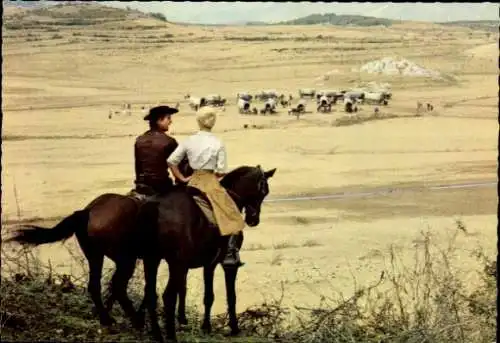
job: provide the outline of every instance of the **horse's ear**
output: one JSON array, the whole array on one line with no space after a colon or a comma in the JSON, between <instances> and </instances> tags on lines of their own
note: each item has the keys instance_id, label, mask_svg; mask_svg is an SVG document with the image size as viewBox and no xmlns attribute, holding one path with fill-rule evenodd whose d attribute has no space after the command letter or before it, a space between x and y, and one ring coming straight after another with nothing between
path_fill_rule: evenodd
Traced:
<instances>
[{"instance_id":1,"label":"horse's ear","mask_svg":"<svg viewBox=\"0 0 500 343\"><path fill-rule=\"evenodd\" d=\"M264 172L264 174L266 178L267 179L271 178L275 173L276 172L276 168L274 168L268 171Z\"/></svg>"}]
</instances>

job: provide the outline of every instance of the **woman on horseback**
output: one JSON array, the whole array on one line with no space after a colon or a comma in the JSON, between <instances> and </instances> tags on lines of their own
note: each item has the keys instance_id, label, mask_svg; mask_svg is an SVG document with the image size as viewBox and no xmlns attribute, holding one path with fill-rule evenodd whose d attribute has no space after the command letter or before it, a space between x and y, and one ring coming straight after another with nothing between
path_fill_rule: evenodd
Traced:
<instances>
[{"instance_id":1,"label":"woman on horseback","mask_svg":"<svg viewBox=\"0 0 500 343\"><path fill-rule=\"evenodd\" d=\"M175 177L191 186L199 189L206 194L212 206L219 230L222 236L230 235L228 246L228 251L222 265L241 266L244 264L240 261L237 245L236 235L243 230L245 223L239 210L234 202L225 190L220 184L219 179L226 175L227 169L226 149L224 145L211 131L216 121L216 113L214 109L209 107L202 107L197 114L197 121L200 130L179 144L167 161L170 168ZM178 168L179 164L186 155L190 166L195 171L191 177L184 176Z\"/></svg>"}]
</instances>

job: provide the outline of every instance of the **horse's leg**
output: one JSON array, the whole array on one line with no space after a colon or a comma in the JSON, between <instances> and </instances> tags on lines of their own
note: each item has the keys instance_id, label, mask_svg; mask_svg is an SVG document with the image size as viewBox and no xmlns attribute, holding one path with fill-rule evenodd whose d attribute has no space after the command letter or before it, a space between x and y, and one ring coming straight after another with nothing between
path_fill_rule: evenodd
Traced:
<instances>
[{"instance_id":1,"label":"horse's leg","mask_svg":"<svg viewBox=\"0 0 500 343\"><path fill-rule=\"evenodd\" d=\"M110 280L107 291L107 296L104 301L104 305L106 309L110 314L112 310L114 303L116 300L116 298L112 291L112 287L111 282Z\"/></svg>"},{"instance_id":2,"label":"horse's leg","mask_svg":"<svg viewBox=\"0 0 500 343\"><path fill-rule=\"evenodd\" d=\"M101 295L101 281L104 258L104 254L95 254L93 255L87 252L86 249L82 249L87 257L89 264L89 275L88 290L96 308L97 313L99 317L101 325L106 326L113 325L115 321L106 310L103 303Z\"/></svg>"},{"instance_id":3,"label":"horse's leg","mask_svg":"<svg viewBox=\"0 0 500 343\"><path fill-rule=\"evenodd\" d=\"M186 312L185 308L186 304L187 282L187 278L188 270L185 270L185 274L183 276L183 280L179 290L179 299L178 314L177 318L180 325L187 325L188 323L186 316Z\"/></svg>"},{"instance_id":4,"label":"horse's leg","mask_svg":"<svg viewBox=\"0 0 500 343\"><path fill-rule=\"evenodd\" d=\"M140 328L138 318L132 302L128 296L127 291L127 287L130 280L133 275L135 268L136 262L136 258L127 258L125 259L118 259L116 262L116 269L113 275L111 282L111 296L116 298L120 304L123 310L127 316L131 319L132 323L136 328Z\"/></svg>"},{"instance_id":5,"label":"horse's leg","mask_svg":"<svg viewBox=\"0 0 500 343\"><path fill-rule=\"evenodd\" d=\"M163 339L160 327L158 321L157 310L157 289L156 291L158 269L161 259L153 258L144 258L143 262L144 264L144 274L145 278L144 297L138 312L138 322L143 328L144 324L144 309L147 307L151 323L151 328L152 334L156 341L162 342Z\"/></svg>"},{"instance_id":6,"label":"horse's leg","mask_svg":"<svg viewBox=\"0 0 500 343\"><path fill-rule=\"evenodd\" d=\"M167 334L167 340L173 342L177 342L176 334L175 315L176 306L177 298L178 293L183 281L187 268L185 268L174 265L175 261L169 264L169 280L162 297L163 298L165 319L165 327Z\"/></svg>"},{"instance_id":7,"label":"horse's leg","mask_svg":"<svg viewBox=\"0 0 500 343\"><path fill-rule=\"evenodd\" d=\"M211 324L211 317L210 319L212 304L213 306L214 298L213 284L214 278L214 272L216 265L204 266L204 307L205 305L204 320L202 326L203 333L210 334L212 329Z\"/></svg>"},{"instance_id":8,"label":"horse's leg","mask_svg":"<svg viewBox=\"0 0 500 343\"><path fill-rule=\"evenodd\" d=\"M238 269L238 267L224 267L225 281L227 301L229 318L229 325L231 329L231 335L235 335L239 334L240 330L238 326L238 321L236 315L236 295L235 286Z\"/></svg>"}]
</instances>

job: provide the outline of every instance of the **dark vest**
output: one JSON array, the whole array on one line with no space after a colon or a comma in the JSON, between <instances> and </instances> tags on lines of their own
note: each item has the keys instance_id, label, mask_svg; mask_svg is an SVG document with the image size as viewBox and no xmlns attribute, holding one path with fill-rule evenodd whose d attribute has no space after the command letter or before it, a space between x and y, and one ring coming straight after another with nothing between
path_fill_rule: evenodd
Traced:
<instances>
[{"instance_id":1,"label":"dark vest","mask_svg":"<svg viewBox=\"0 0 500 343\"><path fill-rule=\"evenodd\" d=\"M166 194L173 186L173 181L168 172L167 160L171 153L177 148L178 144L175 139L158 130L149 130L137 138L135 144L135 177L136 190L144 194L152 192L159 194Z\"/></svg>"}]
</instances>

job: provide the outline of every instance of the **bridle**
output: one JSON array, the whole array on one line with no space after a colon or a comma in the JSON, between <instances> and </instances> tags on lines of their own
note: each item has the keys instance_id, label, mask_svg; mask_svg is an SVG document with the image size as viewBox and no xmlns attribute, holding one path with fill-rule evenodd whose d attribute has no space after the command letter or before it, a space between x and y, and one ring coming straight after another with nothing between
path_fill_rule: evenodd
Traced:
<instances>
[{"instance_id":1,"label":"bridle","mask_svg":"<svg viewBox=\"0 0 500 343\"><path fill-rule=\"evenodd\" d=\"M247 211L249 211L253 213L256 213L256 211L255 207L252 206L247 204L243 204L242 201L242 197L232 190L226 189L227 192L231 195L238 206Z\"/></svg>"},{"instance_id":2,"label":"bridle","mask_svg":"<svg viewBox=\"0 0 500 343\"><path fill-rule=\"evenodd\" d=\"M250 212L252 215L257 213L257 209L253 206L248 204L243 204L242 201L242 197L235 192L229 189L225 189L233 198L236 203L241 209L245 209L245 212ZM263 171L259 166L258 168L261 174L261 178L259 181L258 188L258 192L262 192L264 183L265 183L265 176Z\"/></svg>"}]
</instances>

